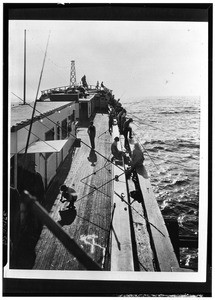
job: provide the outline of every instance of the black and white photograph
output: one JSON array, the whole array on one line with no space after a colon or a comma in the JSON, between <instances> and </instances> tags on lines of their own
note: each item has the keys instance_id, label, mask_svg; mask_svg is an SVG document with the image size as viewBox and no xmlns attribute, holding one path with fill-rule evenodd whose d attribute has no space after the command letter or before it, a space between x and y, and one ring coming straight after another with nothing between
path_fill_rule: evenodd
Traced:
<instances>
[{"instance_id":1,"label":"black and white photograph","mask_svg":"<svg viewBox=\"0 0 215 300\"><path fill-rule=\"evenodd\" d=\"M169 283L170 294L195 294L194 289L189 290L187 285L194 283L198 286L196 294L209 296L211 291L200 290L201 284L210 281L211 253L211 204L209 158L210 93L210 43L209 8L196 5L185 6L183 14L174 4L170 8L139 5L101 5L97 8L96 4L68 5L57 5L50 8L40 5L7 5L4 10L8 12L4 22L4 136L8 141L4 146L5 194L3 206L3 275L9 287L11 280L39 280L44 287L46 280L79 281L80 295L85 295L84 284L89 280L105 286L104 291L99 290L99 295L141 294L140 284L166 283L165 289L158 292L164 296L166 287ZM107 288L109 282L124 283L121 288ZM174 291L172 283L179 284L183 282L186 288ZM151 289L143 289L142 294L154 294L153 284ZM8 287L5 295L16 293ZM38 293L29 289L28 294ZM135 291L133 287L135 283L139 288ZM50 294L57 288L53 285Z\"/></svg>"}]
</instances>

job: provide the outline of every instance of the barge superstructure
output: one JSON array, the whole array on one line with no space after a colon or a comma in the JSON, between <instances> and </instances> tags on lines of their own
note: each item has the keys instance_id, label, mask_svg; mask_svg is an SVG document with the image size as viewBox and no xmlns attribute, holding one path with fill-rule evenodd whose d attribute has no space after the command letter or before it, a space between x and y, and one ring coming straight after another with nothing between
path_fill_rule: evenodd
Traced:
<instances>
[{"instance_id":1,"label":"barge superstructure","mask_svg":"<svg viewBox=\"0 0 215 300\"><path fill-rule=\"evenodd\" d=\"M119 132L117 121L113 127L111 135L108 130L108 114L110 106L116 107L122 105L114 97L111 90L105 87L87 86L87 88L82 86L70 87L66 86L43 91L41 96L37 103L33 120L29 119L34 105L28 104L11 107L11 185L19 190L20 168L28 168L28 164L33 161L36 165L36 171L40 173L45 189L46 198L42 204L47 213L47 217L55 221L79 246L102 270L111 271L163 271L167 272L190 271L181 268L164 221L154 195L147 172L144 166L137 168L133 180L127 178L126 171L128 164L125 159L120 162L111 160L111 144L116 136L120 136L120 148L124 148L124 137ZM47 226L43 226L38 234L34 236L27 234L21 248L26 250L20 254L18 268L23 268L22 264L24 259L24 268L39 270L83 270L87 268L84 261L80 261L73 255L68 250ZM60 200L61 196L59 189L63 183L76 190L78 197L75 204L76 208L72 213ZM95 151L91 148L87 132L87 128L90 120L93 120L97 130ZM31 121L33 124L27 153L23 153ZM130 153L134 144L134 138L129 141ZM26 249L26 244L30 243L32 247ZM25 156L25 166L21 165ZM139 196L132 198L132 193Z\"/></svg>"}]
</instances>

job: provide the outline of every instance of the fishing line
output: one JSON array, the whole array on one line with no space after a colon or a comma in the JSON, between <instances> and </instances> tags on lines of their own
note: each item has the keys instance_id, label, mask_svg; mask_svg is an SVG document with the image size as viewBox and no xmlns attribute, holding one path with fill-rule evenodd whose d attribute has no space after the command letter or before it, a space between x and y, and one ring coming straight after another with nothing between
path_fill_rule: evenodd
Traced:
<instances>
[{"instance_id":1,"label":"fishing line","mask_svg":"<svg viewBox=\"0 0 215 300\"><path fill-rule=\"evenodd\" d=\"M142 119L141 119L134 115L130 113L127 114L130 115L128 114L132 115L135 118L140 121L142 125L150 126L161 131L168 133L170 135L177 135L179 139L180 138L179 142L180 141L187 143L193 144L193 142L181 139L181 135L180 137L177 133L171 131L167 131L159 128L152 125L148 124L142 122ZM139 127L142 131L143 130L141 126L141 125L136 124L136 122L134 122L135 126ZM165 142L165 144L169 145L170 146L174 146L172 145Z\"/></svg>"},{"instance_id":2,"label":"fishing line","mask_svg":"<svg viewBox=\"0 0 215 300\"><path fill-rule=\"evenodd\" d=\"M91 221L90 220L83 217L77 214L76 217L78 217L88 222L101 229L107 232L110 232L108 230Z\"/></svg>"},{"instance_id":3,"label":"fishing line","mask_svg":"<svg viewBox=\"0 0 215 300\"><path fill-rule=\"evenodd\" d=\"M165 132L172 135L173 134L178 136L180 135L177 135L177 133L171 131L167 131L154 126L150 124L145 123L138 117L130 113L127 114L130 115L135 118L141 122L141 124L148 126L161 131L164 132ZM140 127L141 129L141 126L136 124L136 126Z\"/></svg>"},{"instance_id":4,"label":"fishing line","mask_svg":"<svg viewBox=\"0 0 215 300\"><path fill-rule=\"evenodd\" d=\"M148 152L141 142L140 141L138 137L136 135L136 139L140 142L139 143L142 147L147 153L150 158L155 165L156 167L156 165L153 160L148 153ZM170 161L172 164L179 165L185 168L186 168L188 167L178 162L174 162ZM162 164L157 164L157 166L164 165ZM192 158L195 160L198 160L194 158ZM174 158L174 157L170 155L170 156Z\"/></svg>"},{"instance_id":5,"label":"fishing line","mask_svg":"<svg viewBox=\"0 0 215 300\"><path fill-rule=\"evenodd\" d=\"M124 198L121 194L121 196L116 192L114 190L114 192L121 200L122 201L124 202L129 206L139 215L144 219L151 225L159 232L165 237L165 235L153 224L145 217L141 214L129 203L125 200L124 199Z\"/></svg>"},{"instance_id":6,"label":"fishing line","mask_svg":"<svg viewBox=\"0 0 215 300\"><path fill-rule=\"evenodd\" d=\"M157 164L157 166L156 165L153 160L150 156L147 150L140 141L138 137L137 138L137 134L135 134L136 138L139 142L139 143L142 147L147 153L150 158L151 159L153 163L156 167L162 165L163 164ZM171 163L177 165L181 166L185 168L186 168L188 167L178 162L172 162L171 160ZM199 160L197 159L193 158L195 160ZM168 144L171 146L173 145ZM169 155L172 157L174 156ZM136 124L135 124L136 126L138 125ZM165 143L165 144L169 145L166 143Z\"/></svg>"},{"instance_id":7,"label":"fishing line","mask_svg":"<svg viewBox=\"0 0 215 300\"><path fill-rule=\"evenodd\" d=\"M94 189L94 191L98 191L108 197L111 197L103 192L104 191L99 190L99 188L95 187L97 186L91 185L89 184L81 181L82 183Z\"/></svg>"},{"instance_id":8,"label":"fishing line","mask_svg":"<svg viewBox=\"0 0 215 300\"><path fill-rule=\"evenodd\" d=\"M126 173L125 172L121 173L119 176L118 174L116 178L116 176L103 184L96 189L99 189L112 181L115 180L120 176ZM92 191L87 194L83 196L79 199L76 200L76 202L80 201L81 200L87 196L95 192L93 191Z\"/></svg>"},{"instance_id":9,"label":"fishing line","mask_svg":"<svg viewBox=\"0 0 215 300\"><path fill-rule=\"evenodd\" d=\"M106 166L109 166L107 165L105 166L104 166L101 168L97 170L85 177L80 180L81 182L85 179L93 175L97 175L95 174L104 168L106 168ZM83 183L84 183L84 182L83 181Z\"/></svg>"}]
</instances>

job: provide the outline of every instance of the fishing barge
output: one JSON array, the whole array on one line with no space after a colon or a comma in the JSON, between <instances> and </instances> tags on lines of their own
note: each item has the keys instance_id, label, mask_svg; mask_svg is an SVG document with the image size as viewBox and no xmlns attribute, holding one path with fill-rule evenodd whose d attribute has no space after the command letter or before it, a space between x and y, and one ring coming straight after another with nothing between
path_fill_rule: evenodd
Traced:
<instances>
[{"instance_id":1,"label":"fishing barge","mask_svg":"<svg viewBox=\"0 0 215 300\"><path fill-rule=\"evenodd\" d=\"M115 100L111 90L104 87L88 86L87 88L79 87L73 88L68 86L43 91L35 106L30 104L15 106L11 110L11 185L18 189L19 181L19 169L22 165L24 155L26 167L32 160L36 165L36 171L40 173L45 187L45 201L40 204L28 197L32 203L32 208L44 225L39 234L32 237L26 235L23 244L19 268L24 268L38 270L80 270L93 269L109 271L126 271L173 272L192 271L180 267L179 261L171 241L170 236L154 195L145 166L137 167L135 178L131 179L127 178L126 173L128 166L126 159L121 162L111 159L111 144L116 136L120 137L120 148L124 148L124 136L120 135L117 124L113 125L112 135L108 130L108 117L109 105L122 105ZM61 197L60 187L63 184L75 189L77 197L73 211L67 209L65 204L60 201ZM89 120L93 120L96 130L96 143L95 150L91 148L87 131ZM129 140L130 151L132 152L135 138ZM30 130L32 124L29 146L25 142ZM31 247L26 247L30 240ZM77 253L79 252L84 254L80 257ZM33 109L35 113L30 117ZM77 245L77 252L73 251Z\"/></svg>"}]
</instances>

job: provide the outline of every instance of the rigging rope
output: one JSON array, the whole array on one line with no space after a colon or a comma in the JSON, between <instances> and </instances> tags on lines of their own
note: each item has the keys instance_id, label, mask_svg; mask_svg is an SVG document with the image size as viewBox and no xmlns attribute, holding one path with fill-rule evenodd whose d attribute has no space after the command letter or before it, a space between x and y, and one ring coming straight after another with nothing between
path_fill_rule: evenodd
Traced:
<instances>
[{"instance_id":1,"label":"rigging rope","mask_svg":"<svg viewBox=\"0 0 215 300\"><path fill-rule=\"evenodd\" d=\"M38 138L38 139L46 144L50 147L53 148L57 153L58 151L58 149L57 149L51 145L46 141L39 139L41 138L32 132L31 133L31 134ZM29 128L28 130L25 126L24 129L27 129L25 130L29 131Z\"/></svg>"},{"instance_id":2,"label":"rigging rope","mask_svg":"<svg viewBox=\"0 0 215 300\"><path fill-rule=\"evenodd\" d=\"M121 176L126 172L121 173L119 176L118 174L116 178L116 176L113 178L109 180L97 188L98 189L99 189L112 181L117 179L117 178ZM78 202L87 196L95 192L93 191L95 190L92 191L87 194L83 196L79 199L76 200L76 202Z\"/></svg>"}]
</instances>

